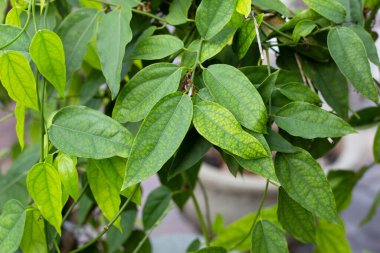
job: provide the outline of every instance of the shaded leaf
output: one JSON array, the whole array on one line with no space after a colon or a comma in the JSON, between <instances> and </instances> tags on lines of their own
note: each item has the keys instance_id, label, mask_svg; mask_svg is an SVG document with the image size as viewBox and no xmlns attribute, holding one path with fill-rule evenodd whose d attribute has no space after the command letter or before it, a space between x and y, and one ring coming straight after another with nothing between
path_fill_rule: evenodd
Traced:
<instances>
[{"instance_id":1,"label":"shaded leaf","mask_svg":"<svg viewBox=\"0 0 380 253\"><path fill-rule=\"evenodd\" d=\"M361 176L353 171L341 170L330 170L327 177L331 186L334 195L337 208L338 212L340 212L347 208L351 202L352 192L357 182L361 177Z\"/></svg>"},{"instance_id":2,"label":"shaded leaf","mask_svg":"<svg viewBox=\"0 0 380 253\"><path fill-rule=\"evenodd\" d=\"M294 42L298 43L298 41L302 38L300 37L305 37L309 35L317 26L316 25L313 21L309 20L303 20L296 24L296 25L293 31L292 37Z\"/></svg>"},{"instance_id":3,"label":"shaded leaf","mask_svg":"<svg viewBox=\"0 0 380 253\"><path fill-rule=\"evenodd\" d=\"M352 25L348 27L355 32L362 41L365 47L369 60L373 63L379 66L380 64L379 57L378 55L376 46L374 41L370 33L367 32L362 26L358 25Z\"/></svg>"},{"instance_id":4,"label":"shaded leaf","mask_svg":"<svg viewBox=\"0 0 380 253\"><path fill-rule=\"evenodd\" d=\"M350 253L351 249L348 241L346 235L344 224L341 220L337 223L329 223L323 219L319 219L319 222L317 227L316 242L316 246L315 253L335 253L339 252Z\"/></svg>"},{"instance_id":5,"label":"shaded leaf","mask_svg":"<svg viewBox=\"0 0 380 253\"><path fill-rule=\"evenodd\" d=\"M360 225L363 225L371 221L375 216L377 212L377 210L380 205L380 191L379 191L374 199L374 200L368 212L364 218L360 221Z\"/></svg>"},{"instance_id":6,"label":"shaded leaf","mask_svg":"<svg viewBox=\"0 0 380 253\"><path fill-rule=\"evenodd\" d=\"M227 253L227 250L221 247L209 246L211 247L208 247L201 249L195 252L198 253Z\"/></svg>"},{"instance_id":7,"label":"shaded leaf","mask_svg":"<svg viewBox=\"0 0 380 253\"><path fill-rule=\"evenodd\" d=\"M187 22L187 18L188 12L192 2L191 0L174 0L171 4L169 8L169 14L168 14L165 19L169 22L168 23L172 25L176 25L183 24Z\"/></svg>"},{"instance_id":8,"label":"shaded leaf","mask_svg":"<svg viewBox=\"0 0 380 253\"><path fill-rule=\"evenodd\" d=\"M295 101L301 101L313 104L317 104L322 103L318 95L315 93L308 87L305 84L301 83L291 82L293 83L288 83L280 86L276 89L281 93L289 99Z\"/></svg>"},{"instance_id":9,"label":"shaded leaf","mask_svg":"<svg viewBox=\"0 0 380 253\"><path fill-rule=\"evenodd\" d=\"M297 151L296 150L290 142L289 142L283 137L278 133L270 129L268 131L268 135L264 135L269 146L271 150L276 151L278 151L284 153L294 153Z\"/></svg>"},{"instance_id":10,"label":"shaded leaf","mask_svg":"<svg viewBox=\"0 0 380 253\"><path fill-rule=\"evenodd\" d=\"M142 219L145 231L148 231L153 228L156 224L162 217L169 206L171 198L171 193L169 189L165 186L161 186L150 193L147 199L143 209L142 215Z\"/></svg>"},{"instance_id":11,"label":"shaded leaf","mask_svg":"<svg viewBox=\"0 0 380 253\"><path fill-rule=\"evenodd\" d=\"M1 48L10 41L21 32L22 29L18 27L10 25L6 25L0 24L0 48ZM23 33L16 41L4 49L7 50L13 50L17 51L28 52L29 51L30 39L27 33Z\"/></svg>"},{"instance_id":12,"label":"shaded leaf","mask_svg":"<svg viewBox=\"0 0 380 253\"><path fill-rule=\"evenodd\" d=\"M378 127L374 138L373 149L373 154L375 161L375 162L380 163L380 127Z\"/></svg>"},{"instance_id":13,"label":"shaded leaf","mask_svg":"<svg viewBox=\"0 0 380 253\"><path fill-rule=\"evenodd\" d=\"M47 243L46 239L45 230L44 219L42 219L41 213L37 209L33 209L26 212L26 219L25 226L21 243L20 247L24 253L36 253L34 252L43 253L48 253Z\"/></svg>"}]
</instances>

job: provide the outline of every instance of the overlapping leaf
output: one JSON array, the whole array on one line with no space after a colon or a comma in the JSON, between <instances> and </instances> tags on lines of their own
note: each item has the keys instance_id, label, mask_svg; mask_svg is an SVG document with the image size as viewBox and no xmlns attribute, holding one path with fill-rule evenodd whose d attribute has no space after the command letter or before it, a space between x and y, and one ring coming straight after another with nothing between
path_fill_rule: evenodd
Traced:
<instances>
[{"instance_id":1,"label":"overlapping leaf","mask_svg":"<svg viewBox=\"0 0 380 253\"><path fill-rule=\"evenodd\" d=\"M346 11L344 7L338 1L334 0L304 0L305 3L312 9L324 17L336 23L341 23L345 20L346 16Z\"/></svg>"},{"instance_id":2,"label":"overlapping leaf","mask_svg":"<svg viewBox=\"0 0 380 253\"><path fill-rule=\"evenodd\" d=\"M36 253L34 252L43 253L48 253L47 243L46 238L44 221L41 217L41 213L36 209L26 211L26 220L22 239L20 247L24 253Z\"/></svg>"},{"instance_id":3,"label":"overlapping leaf","mask_svg":"<svg viewBox=\"0 0 380 253\"><path fill-rule=\"evenodd\" d=\"M60 153L55 159L55 164L60 176L61 180L62 183L66 191L72 196L74 200L78 200L77 199L79 195L78 178L78 173L76 167L77 160L76 157L72 157L63 153Z\"/></svg>"},{"instance_id":4,"label":"overlapping leaf","mask_svg":"<svg viewBox=\"0 0 380 253\"><path fill-rule=\"evenodd\" d=\"M20 33L22 29L18 27L7 25L0 24L0 48L1 48L9 42ZM16 41L4 49L7 50L13 50L17 51L28 52L29 50L30 40L29 36L25 33L23 33Z\"/></svg>"},{"instance_id":5,"label":"overlapping leaf","mask_svg":"<svg viewBox=\"0 0 380 253\"><path fill-rule=\"evenodd\" d=\"M287 241L284 233L276 225L271 222L267 220L259 220L256 224L252 232L252 246L251 251L255 253L267 253L271 252L282 253L288 253Z\"/></svg>"},{"instance_id":6,"label":"overlapping leaf","mask_svg":"<svg viewBox=\"0 0 380 253\"><path fill-rule=\"evenodd\" d=\"M170 191L167 187L163 186L161 186L155 190L150 193L144 206L142 214L143 215L142 219L145 231L148 231L153 228L156 224L162 217L169 206L171 199L171 195L172 195Z\"/></svg>"},{"instance_id":7,"label":"overlapping leaf","mask_svg":"<svg viewBox=\"0 0 380 253\"><path fill-rule=\"evenodd\" d=\"M183 24L187 22L187 19L188 11L191 5L192 1L190 0L174 0L171 4L169 9L169 13L166 17L165 19L172 25L176 25Z\"/></svg>"}]
</instances>

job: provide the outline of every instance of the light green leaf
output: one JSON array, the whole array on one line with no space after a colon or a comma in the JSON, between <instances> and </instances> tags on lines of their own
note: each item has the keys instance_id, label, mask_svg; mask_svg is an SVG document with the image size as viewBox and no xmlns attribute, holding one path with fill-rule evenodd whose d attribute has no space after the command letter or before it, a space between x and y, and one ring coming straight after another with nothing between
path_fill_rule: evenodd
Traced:
<instances>
[{"instance_id":1,"label":"light green leaf","mask_svg":"<svg viewBox=\"0 0 380 253\"><path fill-rule=\"evenodd\" d=\"M367 223L372 220L375 216L377 212L377 210L380 205L380 190L376 195L372 204L365 217L360 221L360 225L363 225Z\"/></svg>"},{"instance_id":2,"label":"light green leaf","mask_svg":"<svg viewBox=\"0 0 380 253\"><path fill-rule=\"evenodd\" d=\"M55 33L49 30L39 30L34 36L31 42L30 49L30 55L37 67L40 72L58 91L63 97L65 92L66 78L66 74L65 55L62 42L59 36Z\"/></svg>"},{"instance_id":3,"label":"light green leaf","mask_svg":"<svg viewBox=\"0 0 380 253\"><path fill-rule=\"evenodd\" d=\"M13 8L9 10L6 16L5 23L7 25L12 25L17 27L21 27L20 16L20 14L23 12L19 9L17 8Z\"/></svg>"},{"instance_id":4,"label":"light green leaf","mask_svg":"<svg viewBox=\"0 0 380 253\"><path fill-rule=\"evenodd\" d=\"M186 134L190 126L193 113L192 103L190 97L181 93L177 92L168 95L161 99L153 108L143 122L137 135L134 141L126 167L126 172L122 190L133 185L137 184L158 172L165 163L173 155L180 145Z\"/></svg>"},{"instance_id":5,"label":"light green leaf","mask_svg":"<svg viewBox=\"0 0 380 253\"><path fill-rule=\"evenodd\" d=\"M229 65L222 64L210 65L206 70L203 71L203 79L208 89L217 102L230 110L239 122L245 127L256 132L264 132L267 119L267 115L266 108L260 95L256 89L244 74L237 69Z\"/></svg>"},{"instance_id":6,"label":"light green leaf","mask_svg":"<svg viewBox=\"0 0 380 253\"><path fill-rule=\"evenodd\" d=\"M202 0L200 4L197 9L195 17L195 21L197 29L201 36L206 40L210 39L223 29L223 28L229 21L235 9L236 4L237 0Z\"/></svg>"},{"instance_id":7,"label":"light green leaf","mask_svg":"<svg viewBox=\"0 0 380 253\"><path fill-rule=\"evenodd\" d=\"M198 253L227 253L227 250L221 247L209 246L211 247L208 247L201 249L195 252Z\"/></svg>"},{"instance_id":8,"label":"light green leaf","mask_svg":"<svg viewBox=\"0 0 380 253\"><path fill-rule=\"evenodd\" d=\"M142 219L145 231L148 231L153 228L156 224L162 217L169 206L171 199L172 195L170 189L164 186L161 186L150 193L147 199L143 209L142 215Z\"/></svg>"},{"instance_id":9,"label":"light green leaf","mask_svg":"<svg viewBox=\"0 0 380 253\"><path fill-rule=\"evenodd\" d=\"M236 11L241 14L245 16L246 19L249 15L251 11L251 0L237 0Z\"/></svg>"},{"instance_id":10,"label":"light green leaf","mask_svg":"<svg viewBox=\"0 0 380 253\"><path fill-rule=\"evenodd\" d=\"M119 190L108 181L105 173L104 172L105 168L96 160L90 159L88 163L87 170L87 176L90 188L97 203L102 212L106 218L110 221L114 218L119 211L119 207L121 202L120 194ZM120 216L115 222L115 226L121 230L120 223Z\"/></svg>"},{"instance_id":11,"label":"light green leaf","mask_svg":"<svg viewBox=\"0 0 380 253\"><path fill-rule=\"evenodd\" d=\"M250 19L246 20L246 22L245 20L239 29L235 38L236 39L236 43L234 45L234 50L237 52L239 59L243 59L246 54L248 51L252 43L256 37L256 30L254 25L254 21ZM259 14L259 15L255 17L256 20L259 28L263 20L264 15L263 14Z\"/></svg>"},{"instance_id":12,"label":"light green leaf","mask_svg":"<svg viewBox=\"0 0 380 253\"><path fill-rule=\"evenodd\" d=\"M255 253L269 253L273 252L280 253L285 253L289 252L287 242L285 235L281 229L271 222L267 220L259 220L256 224L252 232L252 246L251 251Z\"/></svg>"},{"instance_id":13,"label":"light green leaf","mask_svg":"<svg viewBox=\"0 0 380 253\"><path fill-rule=\"evenodd\" d=\"M248 133L244 131L231 112L214 102L208 101L201 101L194 106L194 115L193 122L196 129L202 136L215 145L245 159L255 159L268 156L261 142Z\"/></svg>"},{"instance_id":14,"label":"light green leaf","mask_svg":"<svg viewBox=\"0 0 380 253\"><path fill-rule=\"evenodd\" d=\"M356 90L364 96L376 102L378 98L377 90L372 77L371 70L365 47L363 43L356 33L349 28L345 27L331 29L327 37L328 48L332 57L338 66L342 73L344 75L351 81Z\"/></svg>"},{"instance_id":15,"label":"light green leaf","mask_svg":"<svg viewBox=\"0 0 380 253\"><path fill-rule=\"evenodd\" d=\"M58 233L61 234L61 229L62 217L61 213L62 207L62 191L60 177L58 171L51 165L47 163L38 163L32 167L28 173L27 178L27 187L30 195L34 201L42 215L50 224L54 226Z\"/></svg>"},{"instance_id":16,"label":"light green leaf","mask_svg":"<svg viewBox=\"0 0 380 253\"><path fill-rule=\"evenodd\" d=\"M340 219L338 224L334 223L330 223L323 219L319 219L318 226L317 225L316 243L317 247L316 248L315 253L339 253L337 252L352 253L349 243L347 239L344 224Z\"/></svg>"},{"instance_id":17,"label":"light green leaf","mask_svg":"<svg viewBox=\"0 0 380 253\"><path fill-rule=\"evenodd\" d=\"M183 42L178 38L174 36L170 35L155 35L139 40L133 52L131 57L134 59L149 60L154 60L163 58L168 56L182 49L184 46Z\"/></svg>"},{"instance_id":18,"label":"light green leaf","mask_svg":"<svg viewBox=\"0 0 380 253\"><path fill-rule=\"evenodd\" d=\"M97 36L97 47L103 73L106 79L108 87L111 91L113 100L119 92L120 87L122 64L126 46L132 40L132 31L130 27L130 21L132 17L131 9L124 7L123 8L114 10L103 16L99 24Z\"/></svg>"},{"instance_id":19,"label":"light green leaf","mask_svg":"<svg viewBox=\"0 0 380 253\"><path fill-rule=\"evenodd\" d=\"M14 199L10 199L4 206L0 216L0 252L3 253L14 252L17 250L22 239L26 217L26 213L22 204Z\"/></svg>"},{"instance_id":20,"label":"light green leaf","mask_svg":"<svg viewBox=\"0 0 380 253\"><path fill-rule=\"evenodd\" d=\"M32 71L27 58L20 53L13 51L8 51L0 56L0 79L3 85L7 91L10 97L19 104L33 109L38 110L38 99L36 87L36 82Z\"/></svg>"},{"instance_id":21,"label":"light green leaf","mask_svg":"<svg viewBox=\"0 0 380 253\"><path fill-rule=\"evenodd\" d=\"M284 229L290 233L293 237L302 242L307 243L311 243L315 242L316 232L316 226L314 218L311 212L308 211L301 206L295 201L289 197L285 190L281 186L279 189L278 206L277 213L278 219Z\"/></svg>"},{"instance_id":22,"label":"light green leaf","mask_svg":"<svg viewBox=\"0 0 380 253\"><path fill-rule=\"evenodd\" d=\"M79 69L82 63L84 56L86 52L87 46L94 33L99 14L95 9L83 8L69 14L60 25L58 29L58 33L62 39L63 46L66 53L65 57L67 72L67 79L69 79L75 71Z\"/></svg>"},{"instance_id":23,"label":"light green leaf","mask_svg":"<svg viewBox=\"0 0 380 253\"><path fill-rule=\"evenodd\" d=\"M286 17L288 17L290 16L290 12L289 10L284 3L280 0L270 0L272 1L264 0L252 0L252 4L258 6L260 9L265 10L273 10L277 12Z\"/></svg>"},{"instance_id":24,"label":"light green leaf","mask_svg":"<svg viewBox=\"0 0 380 253\"><path fill-rule=\"evenodd\" d=\"M321 103L319 96L315 93L308 87L304 84L303 83L291 82L293 83L289 83L279 86L277 89L278 91L289 99L295 101L301 101L313 104L317 104Z\"/></svg>"},{"instance_id":25,"label":"light green leaf","mask_svg":"<svg viewBox=\"0 0 380 253\"><path fill-rule=\"evenodd\" d=\"M293 31L292 37L294 42L298 43L301 37L305 37L309 35L317 26L316 25L313 21L309 20L302 20L296 25Z\"/></svg>"},{"instance_id":26,"label":"light green leaf","mask_svg":"<svg viewBox=\"0 0 380 253\"><path fill-rule=\"evenodd\" d=\"M79 195L78 177L78 173L76 167L77 162L77 158L65 154L61 152L60 152L58 156L55 158L55 164L60 176L61 181L65 189L68 193L76 201Z\"/></svg>"},{"instance_id":27,"label":"light green leaf","mask_svg":"<svg viewBox=\"0 0 380 253\"><path fill-rule=\"evenodd\" d=\"M177 66L177 65L169 63L155 63L144 68L135 75L132 78L123 89L117 99L113 112L113 118L122 123L129 122L136 122L142 120L159 100L163 97L171 93L175 92L178 88L181 77L182 69Z\"/></svg>"},{"instance_id":28,"label":"light green leaf","mask_svg":"<svg viewBox=\"0 0 380 253\"><path fill-rule=\"evenodd\" d=\"M57 112L52 120L52 124L49 130L49 136L52 143L56 148L67 154L74 156L86 158L101 159L116 156L127 157L131 147L133 139L133 135L124 127L116 121L100 112L83 106L70 106L64 108Z\"/></svg>"},{"instance_id":29,"label":"light green leaf","mask_svg":"<svg viewBox=\"0 0 380 253\"><path fill-rule=\"evenodd\" d=\"M362 26L353 24L355 25L350 25L349 28L350 29L356 33L363 43L365 47L368 57L370 61L378 66L380 66L379 56L378 55L376 46L374 41L370 33L367 32Z\"/></svg>"},{"instance_id":30,"label":"light green leaf","mask_svg":"<svg viewBox=\"0 0 380 253\"><path fill-rule=\"evenodd\" d=\"M253 136L258 139L266 151L267 156L262 158L256 159L249 159L251 160L240 158L242 157L235 156L236 161L240 164L241 167L254 173L262 176L270 180L277 182L278 180L275 173L275 170L272 158L272 154L270 149L263 135L254 133L249 133Z\"/></svg>"},{"instance_id":31,"label":"light green leaf","mask_svg":"<svg viewBox=\"0 0 380 253\"><path fill-rule=\"evenodd\" d=\"M25 112L26 108L18 103L17 102L14 111L14 112L16 119L16 132L19 142L21 149L25 148L24 147L24 130L25 116Z\"/></svg>"},{"instance_id":32,"label":"light green leaf","mask_svg":"<svg viewBox=\"0 0 380 253\"><path fill-rule=\"evenodd\" d=\"M380 163L380 127L378 127L376 133L375 138L374 136L373 150L373 154L374 158L377 163Z\"/></svg>"},{"instance_id":33,"label":"light green leaf","mask_svg":"<svg viewBox=\"0 0 380 253\"><path fill-rule=\"evenodd\" d=\"M26 219L24 231L20 247L21 247L23 253L48 253L47 243L46 238L45 232L44 219L42 219L41 214L37 209L33 209L26 212Z\"/></svg>"},{"instance_id":34,"label":"light green leaf","mask_svg":"<svg viewBox=\"0 0 380 253\"><path fill-rule=\"evenodd\" d=\"M324 17L338 24L344 22L346 17L346 11L344 7L338 1L334 0L304 0L305 3L312 9Z\"/></svg>"},{"instance_id":35,"label":"light green leaf","mask_svg":"<svg viewBox=\"0 0 380 253\"><path fill-rule=\"evenodd\" d=\"M174 25L178 25L186 23L187 21L188 12L192 2L191 0L174 0L171 4L169 8L169 13L166 17L165 19L167 20L169 24Z\"/></svg>"},{"instance_id":36,"label":"light green leaf","mask_svg":"<svg viewBox=\"0 0 380 253\"><path fill-rule=\"evenodd\" d=\"M9 25L6 25L0 24L0 48L1 48L10 41L21 32L21 28ZM4 49L7 50L13 50L17 51L28 52L29 51L30 39L27 33L23 33L16 41Z\"/></svg>"},{"instance_id":37,"label":"light green leaf","mask_svg":"<svg viewBox=\"0 0 380 253\"><path fill-rule=\"evenodd\" d=\"M278 111L274 117L275 122L278 126L294 136L299 136L308 139L328 137L338 137L357 132L351 126L340 118L314 105L303 102L293 102L284 106Z\"/></svg>"},{"instance_id":38,"label":"light green leaf","mask_svg":"<svg viewBox=\"0 0 380 253\"><path fill-rule=\"evenodd\" d=\"M298 202L301 206L320 217L322 217L330 221L335 222L337 213L334 197L332 191L321 167L307 151L297 148L298 153L292 154L277 153L275 161L276 174L282 186L291 198Z\"/></svg>"}]
</instances>

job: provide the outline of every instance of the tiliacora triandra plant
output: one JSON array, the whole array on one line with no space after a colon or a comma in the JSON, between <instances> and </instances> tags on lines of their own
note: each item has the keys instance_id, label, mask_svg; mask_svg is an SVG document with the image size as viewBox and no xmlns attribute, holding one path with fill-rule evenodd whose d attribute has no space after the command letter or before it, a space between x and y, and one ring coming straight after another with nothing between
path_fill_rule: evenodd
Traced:
<instances>
[{"instance_id":1,"label":"tiliacora triandra plant","mask_svg":"<svg viewBox=\"0 0 380 253\"><path fill-rule=\"evenodd\" d=\"M280 0L150 0L0 0L0 96L3 115L0 122L15 117L19 145L12 149L13 165L0 180L0 253L19 252L108 252L151 252L149 236L171 208L183 208L188 200L198 207L198 200L193 190L202 178L198 177L203 158L211 148L216 148L228 165L232 177L248 171L267 181L259 209L227 226L220 224L210 227L203 211L196 207L203 236L189 245L187 252L260 252L276 253L289 252L288 240L312 245L310 249L322 253L352 252L339 213L349 206L352 190L363 174L380 161L380 130L374 138L374 162L364 167L330 171L327 177L316 159L322 157L336 145L343 136L356 133L355 127L371 127L379 123L378 83L372 76L370 64L380 66L374 42L378 35L372 31L380 0L304 0L300 9L292 10ZM71 233L69 227L92 227L99 234L80 243L70 243L65 238ZM350 87L374 105L359 111L350 110L349 93ZM141 204L142 182L154 175L159 175L161 185ZM269 184L278 187L278 201L273 207L262 208ZM136 219L137 207L142 205L142 219ZM376 209L376 203L363 223L370 220ZM4 155L10 154L10 149L5 149Z\"/></svg>"}]
</instances>

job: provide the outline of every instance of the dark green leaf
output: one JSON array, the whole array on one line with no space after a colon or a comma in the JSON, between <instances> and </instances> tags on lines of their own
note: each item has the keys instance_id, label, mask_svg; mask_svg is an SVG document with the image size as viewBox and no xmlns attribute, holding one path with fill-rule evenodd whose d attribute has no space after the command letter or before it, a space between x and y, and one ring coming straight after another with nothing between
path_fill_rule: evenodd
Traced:
<instances>
[{"instance_id":1,"label":"dark green leaf","mask_svg":"<svg viewBox=\"0 0 380 253\"><path fill-rule=\"evenodd\" d=\"M367 32L362 26L358 25L352 25L348 27L355 32L362 41L365 47L369 60L373 63L379 66L380 66L379 56L378 55L376 46L374 41L370 33Z\"/></svg>"},{"instance_id":2,"label":"dark green leaf","mask_svg":"<svg viewBox=\"0 0 380 253\"><path fill-rule=\"evenodd\" d=\"M135 48L131 57L134 59L150 60L154 60L163 58L168 56L182 49L184 46L183 42L178 38L174 36L170 35L155 35L139 40Z\"/></svg>"},{"instance_id":3,"label":"dark green leaf","mask_svg":"<svg viewBox=\"0 0 380 253\"><path fill-rule=\"evenodd\" d=\"M269 253L273 252L280 253L285 253L289 252L285 235L276 225L271 222L267 220L259 220L256 224L252 232L252 246L251 251L257 253Z\"/></svg>"},{"instance_id":4,"label":"dark green leaf","mask_svg":"<svg viewBox=\"0 0 380 253\"><path fill-rule=\"evenodd\" d=\"M352 192L357 182L360 178L357 173L353 171L341 170L333 170L329 172L327 177L331 186L334 195L337 208L338 212L342 211L348 207L351 201L352 196Z\"/></svg>"},{"instance_id":5,"label":"dark green leaf","mask_svg":"<svg viewBox=\"0 0 380 253\"><path fill-rule=\"evenodd\" d=\"M364 218L360 221L360 225L363 225L371 221L375 216L377 212L377 210L380 205L380 191L379 191L376 196L368 212Z\"/></svg>"},{"instance_id":6,"label":"dark green leaf","mask_svg":"<svg viewBox=\"0 0 380 253\"><path fill-rule=\"evenodd\" d=\"M209 246L211 247L208 247L201 249L195 252L198 253L227 253L227 250L221 247Z\"/></svg>"},{"instance_id":7,"label":"dark green leaf","mask_svg":"<svg viewBox=\"0 0 380 253\"><path fill-rule=\"evenodd\" d=\"M60 150L70 155L87 158L101 159L119 155L117 156L127 157L129 153L132 144L133 136L129 131L116 121L107 116L102 113L83 106L70 106L62 109L54 116L51 127L49 129L49 137L54 146Z\"/></svg>"},{"instance_id":8,"label":"dark green leaf","mask_svg":"<svg viewBox=\"0 0 380 253\"><path fill-rule=\"evenodd\" d=\"M162 219L162 217L167 210L169 206L171 198L171 192L166 186L162 186L150 193L144 206L142 215L143 215L142 219L145 231L148 231L154 227L158 221Z\"/></svg>"},{"instance_id":9,"label":"dark green leaf","mask_svg":"<svg viewBox=\"0 0 380 253\"><path fill-rule=\"evenodd\" d=\"M279 70L269 75L260 85L257 89L259 92L262 98L264 103L266 104L269 102L272 95L273 90L275 86L276 81L280 71Z\"/></svg>"},{"instance_id":10,"label":"dark green leaf","mask_svg":"<svg viewBox=\"0 0 380 253\"><path fill-rule=\"evenodd\" d=\"M265 0L252 0L252 4L257 6L263 10L273 10L279 13L284 16L288 17L290 16L290 12L284 3L280 0L273 0L269 1Z\"/></svg>"},{"instance_id":11,"label":"dark green leaf","mask_svg":"<svg viewBox=\"0 0 380 253\"><path fill-rule=\"evenodd\" d=\"M169 22L168 23L172 25L176 25L183 24L187 22L187 18L188 12L192 2L191 0L174 0L171 4L169 10L169 14L168 14L165 19Z\"/></svg>"},{"instance_id":12,"label":"dark green leaf","mask_svg":"<svg viewBox=\"0 0 380 253\"><path fill-rule=\"evenodd\" d=\"M333 222L335 221L337 212L333 194L329 184L320 165L317 163L307 151L297 148L299 152L295 154L289 154L277 153L275 161L276 174L282 186L291 198L298 202L301 206L320 217L322 217Z\"/></svg>"},{"instance_id":13,"label":"dark green leaf","mask_svg":"<svg viewBox=\"0 0 380 253\"><path fill-rule=\"evenodd\" d=\"M303 20L299 22L298 22L293 31L292 37L294 42L298 43L298 41L302 38L300 37L305 37L309 35L316 27L316 25L313 21L309 20Z\"/></svg>"},{"instance_id":14,"label":"dark green leaf","mask_svg":"<svg viewBox=\"0 0 380 253\"><path fill-rule=\"evenodd\" d=\"M278 133L270 129L268 131L268 135L264 135L271 150L276 151L278 151L284 153L294 153L297 151L296 150L290 142L289 142L283 137Z\"/></svg>"},{"instance_id":15,"label":"dark green leaf","mask_svg":"<svg viewBox=\"0 0 380 253\"><path fill-rule=\"evenodd\" d=\"M293 83L288 83L280 86L277 88L280 92L281 93L289 99L295 101L300 101L307 102L313 104L317 104L321 103L319 96L315 93L308 87L305 84L301 83L291 82Z\"/></svg>"},{"instance_id":16,"label":"dark green leaf","mask_svg":"<svg viewBox=\"0 0 380 253\"><path fill-rule=\"evenodd\" d=\"M311 8L303 10L300 12L287 22L283 24L280 28L281 31L285 31L293 29L300 21L305 20L312 20L314 21L321 18L321 17L318 13L313 10Z\"/></svg>"},{"instance_id":17,"label":"dark green leaf","mask_svg":"<svg viewBox=\"0 0 380 253\"><path fill-rule=\"evenodd\" d=\"M146 235L143 231L137 230L135 230L124 244L124 252L135 252L135 250L138 246L141 241L146 237ZM152 247L149 238L146 239L140 248L136 253L151 253L152 251Z\"/></svg>"},{"instance_id":18,"label":"dark green leaf","mask_svg":"<svg viewBox=\"0 0 380 253\"><path fill-rule=\"evenodd\" d=\"M193 240L187 248L186 251L186 253L191 253L197 251L201 246L201 241L198 239L194 239L196 240Z\"/></svg>"},{"instance_id":19,"label":"dark green leaf","mask_svg":"<svg viewBox=\"0 0 380 253\"><path fill-rule=\"evenodd\" d=\"M380 122L380 107L369 107L355 112L351 117L349 121L350 125L354 126L355 127L370 126L379 122Z\"/></svg>"},{"instance_id":20,"label":"dark green leaf","mask_svg":"<svg viewBox=\"0 0 380 253\"><path fill-rule=\"evenodd\" d=\"M143 122L141 127L134 141L126 167L126 173L122 189L137 184L158 172L161 168L170 158L178 148L183 140L190 126L193 113L192 102L190 98L186 95L177 92L168 95L159 101L153 108Z\"/></svg>"},{"instance_id":21,"label":"dark green leaf","mask_svg":"<svg viewBox=\"0 0 380 253\"><path fill-rule=\"evenodd\" d=\"M344 7L338 1L334 0L304 0L305 3L312 9L324 17L338 24L343 22L345 19L346 15L346 11Z\"/></svg>"},{"instance_id":22,"label":"dark green leaf","mask_svg":"<svg viewBox=\"0 0 380 253\"><path fill-rule=\"evenodd\" d=\"M42 219L41 214L37 209L33 209L26 212L26 220L21 243L20 247L21 247L23 253L48 253L47 243L46 239L45 230L44 219Z\"/></svg>"},{"instance_id":23,"label":"dark green leaf","mask_svg":"<svg viewBox=\"0 0 380 253\"><path fill-rule=\"evenodd\" d=\"M380 163L380 127L378 127L376 133L375 138L374 136L373 150L373 154L374 158L377 163Z\"/></svg>"}]
</instances>

